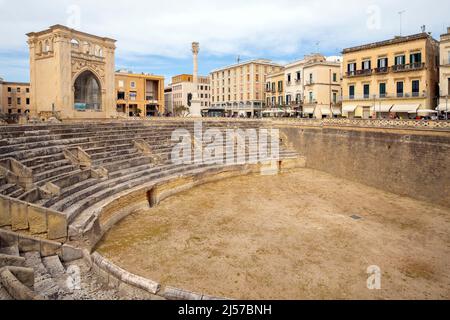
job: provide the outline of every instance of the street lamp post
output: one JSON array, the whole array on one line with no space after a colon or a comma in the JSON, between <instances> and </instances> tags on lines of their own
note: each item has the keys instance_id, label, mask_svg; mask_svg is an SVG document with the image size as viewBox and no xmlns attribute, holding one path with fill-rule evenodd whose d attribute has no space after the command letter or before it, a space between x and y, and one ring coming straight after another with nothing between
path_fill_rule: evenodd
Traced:
<instances>
[{"instance_id":1,"label":"street lamp post","mask_svg":"<svg viewBox=\"0 0 450 320\"><path fill-rule=\"evenodd\" d=\"M446 96L446 107L445 112L446 110L445 115L445 119L448 120L448 93Z\"/></svg>"},{"instance_id":2,"label":"street lamp post","mask_svg":"<svg viewBox=\"0 0 450 320\"><path fill-rule=\"evenodd\" d=\"M378 118L376 114L376 94L374 94L373 97L374 100L373 109L375 113L375 119L377 119Z\"/></svg>"}]
</instances>

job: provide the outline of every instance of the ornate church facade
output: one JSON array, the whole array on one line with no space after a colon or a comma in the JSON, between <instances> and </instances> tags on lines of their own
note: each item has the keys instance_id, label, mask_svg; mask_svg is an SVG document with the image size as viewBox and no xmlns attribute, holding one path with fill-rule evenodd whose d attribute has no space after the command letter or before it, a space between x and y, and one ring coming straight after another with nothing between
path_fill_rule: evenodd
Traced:
<instances>
[{"instance_id":1,"label":"ornate church facade","mask_svg":"<svg viewBox=\"0 0 450 320\"><path fill-rule=\"evenodd\" d=\"M56 115L62 119L104 119L116 117L115 84L115 40L109 38L101 37L77 31L61 25L55 25L44 31L27 34L30 53L30 81L32 101L30 108L30 114L44 119Z\"/></svg>"}]
</instances>

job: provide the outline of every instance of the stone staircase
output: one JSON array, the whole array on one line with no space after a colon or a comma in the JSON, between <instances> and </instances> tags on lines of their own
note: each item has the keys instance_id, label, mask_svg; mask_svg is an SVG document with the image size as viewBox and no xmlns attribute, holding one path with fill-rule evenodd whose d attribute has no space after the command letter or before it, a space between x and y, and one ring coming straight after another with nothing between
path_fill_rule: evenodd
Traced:
<instances>
[{"instance_id":1,"label":"stone staircase","mask_svg":"<svg viewBox=\"0 0 450 320\"><path fill-rule=\"evenodd\" d=\"M20 248L15 235L11 232L7 233L1 232L0 237L0 300L117 300L122 299L131 300L144 298L139 293L120 290L108 286L103 279L98 276L84 259L78 259L68 262L63 262L58 254L46 254L37 249L40 245L30 245Z\"/></svg>"}]
</instances>

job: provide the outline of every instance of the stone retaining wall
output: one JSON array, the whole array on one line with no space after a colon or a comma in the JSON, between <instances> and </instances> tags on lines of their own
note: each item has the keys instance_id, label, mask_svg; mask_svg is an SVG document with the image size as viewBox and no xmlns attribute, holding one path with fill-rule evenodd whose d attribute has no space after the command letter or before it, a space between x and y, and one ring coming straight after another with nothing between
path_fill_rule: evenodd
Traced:
<instances>
[{"instance_id":1,"label":"stone retaining wall","mask_svg":"<svg viewBox=\"0 0 450 320\"><path fill-rule=\"evenodd\" d=\"M133 274L119 267L95 251L90 257L93 271L105 281L110 286L119 290L138 290L150 299L183 300L226 300L228 299L210 296L173 287L162 287L159 283Z\"/></svg>"},{"instance_id":2,"label":"stone retaining wall","mask_svg":"<svg viewBox=\"0 0 450 320\"><path fill-rule=\"evenodd\" d=\"M279 125L281 137L285 143L306 158L306 167L326 172L336 176L400 195L445 206L450 208L450 132L443 132L412 130L386 129L327 127L300 127Z\"/></svg>"},{"instance_id":3,"label":"stone retaining wall","mask_svg":"<svg viewBox=\"0 0 450 320\"><path fill-rule=\"evenodd\" d=\"M46 234L48 239L65 241L67 238L67 219L64 214L53 210L35 205L2 195L0 195L0 227L11 226L14 231L28 230L32 234Z\"/></svg>"},{"instance_id":4,"label":"stone retaining wall","mask_svg":"<svg viewBox=\"0 0 450 320\"><path fill-rule=\"evenodd\" d=\"M39 252L43 258L44 257L58 255L63 262L70 262L83 258L83 251L71 245L65 244L55 241L37 238L7 230L0 229L0 247L13 246L11 245L17 246L20 252Z\"/></svg>"}]
</instances>

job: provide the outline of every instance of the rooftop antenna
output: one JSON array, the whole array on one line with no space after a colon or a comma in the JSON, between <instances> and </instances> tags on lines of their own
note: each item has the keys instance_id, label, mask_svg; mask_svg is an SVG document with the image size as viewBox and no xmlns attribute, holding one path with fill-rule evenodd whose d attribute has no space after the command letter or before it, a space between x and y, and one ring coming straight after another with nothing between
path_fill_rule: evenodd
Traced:
<instances>
[{"instance_id":1,"label":"rooftop antenna","mask_svg":"<svg viewBox=\"0 0 450 320\"><path fill-rule=\"evenodd\" d=\"M426 25L422 25L421 28L421 32L424 33L426 32Z\"/></svg>"},{"instance_id":2,"label":"rooftop antenna","mask_svg":"<svg viewBox=\"0 0 450 320\"><path fill-rule=\"evenodd\" d=\"M239 64L241 60L240 55L238 55L237 58L237 64Z\"/></svg>"},{"instance_id":3,"label":"rooftop antenna","mask_svg":"<svg viewBox=\"0 0 450 320\"><path fill-rule=\"evenodd\" d=\"M402 36L402 21L403 23L402 19L403 13L407 12L405 11L407 10L403 10L398 12L400 19L400 36Z\"/></svg>"},{"instance_id":4,"label":"rooftop antenna","mask_svg":"<svg viewBox=\"0 0 450 320\"><path fill-rule=\"evenodd\" d=\"M316 53L319 53L320 49L319 51L320 42L316 42Z\"/></svg>"}]
</instances>

